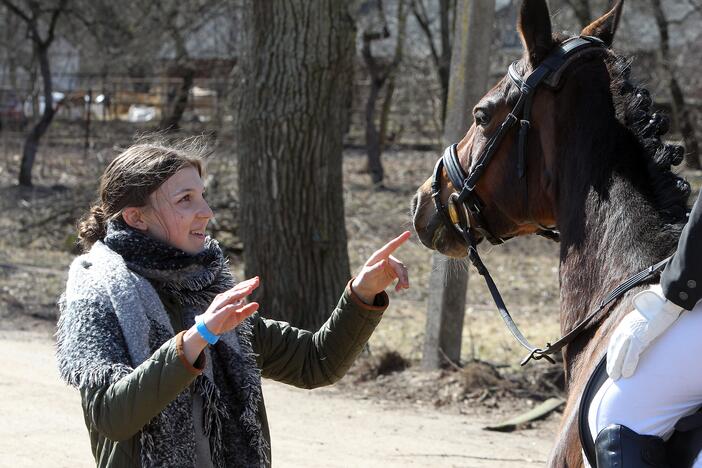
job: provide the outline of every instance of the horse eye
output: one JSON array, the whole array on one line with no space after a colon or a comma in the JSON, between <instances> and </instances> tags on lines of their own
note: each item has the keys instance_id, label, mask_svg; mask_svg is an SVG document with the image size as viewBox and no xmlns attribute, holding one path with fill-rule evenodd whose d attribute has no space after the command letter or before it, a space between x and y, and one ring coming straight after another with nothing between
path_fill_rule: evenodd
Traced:
<instances>
[{"instance_id":1,"label":"horse eye","mask_svg":"<svg viewBox=\"0 0 702 468\"><path fill-rule=\"evenodd\" d=\"M480 126L485 126L490 122L490 118L487 112L483 109L476 109L474 112L474 119L476 124Z\"/></svg>"}]
</instances>

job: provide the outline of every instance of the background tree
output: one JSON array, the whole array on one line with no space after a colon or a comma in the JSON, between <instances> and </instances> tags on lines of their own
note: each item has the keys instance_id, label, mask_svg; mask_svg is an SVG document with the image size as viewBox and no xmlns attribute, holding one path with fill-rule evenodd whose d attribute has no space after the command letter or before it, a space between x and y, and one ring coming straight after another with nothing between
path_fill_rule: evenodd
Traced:
<instances>
[{"instance_id":1,"label":"background tree","mask_svg":"<svg viewBox=\"0 0 702 468\"><path fill-rule=\"evenodd\" d=\"M670 96L657 96L659 100L668 98L671 109L670 114L685 146L685 159L687 166L693 169L700 169L699 143L695 129L694 109L685 94L695 94L695 79L690 77L690 70L685 70L680 66L681 58L687 55L686 46L696 50L700 38L690 34L690 25L699 23L702 16L702 3L698 0L686 0L679 2L668 0L630 0L624 7L635 9L639 17L633 20L631 15L624 15L627 20L636 22L630 26L634 31L620 33L617 42L617 48L636 54L647 55L652 51L656 60L652 67L644 72L650 74L647 80L653 83L665 83L665 92ZM591 11L602 11L613 4L614 0L556 0L556 6L564 6L575 15L575 24L579 26L589 23L592 19ZM631 34L639 34L642 27L647 31L657 31L657 37L655 42L646 41L645 47L630 38ZM641 23L642 18L651 22L652 29L645 28ZM666 14L666 10L676 12L676 16ZM692 59L688 58L681 61L686 63ZM636 70L639 74L644 70ZM674 46L673 39L677 42Z\"/></svg>"},{"instance_id":2,"label":"background tree","mask_svg":"<svg viewBox=\"0 0 702 468\"><path fill-rule=\"evenodd\" d=\"M27 29L27 36L31 40L34 52L39 63L43 84L44 109L39 121L33 126L25 140L18 181L21 186L32 186L32 170L41 138L49 128L55 113L53 95L51 68L49 57L49 49L54 41L56 28L59 18L66 9L68 0L60 0L50 5L33 0L28 0L22 4L7 0L2 0L2 2L10 12L21 19Z\"/></svg>"},{"instance_id":3,"label":"background tree","mask_svg":"<svg viewBox=\"0 0 702 468\"><path fill-rule=\"evenodd\" d=\"M683 139L685 148L685 162L691 169L701 169L698 143L692 121L682 88L679 82L674 64L675 58L671 52L669 35L669 23L660 0L650 0L659 36L659 43L657 56L657 61L667 79L670 92L673 116ZM689 13L697 12L694 8Z\"/></svg>"},{"instance_id":4,"label":"background tree","mask_svg":"<svg viewBox=\"0 0 702 468\"><path fill-rule=\"evenodd\" d=\"M383 61L373 56L372 49L373 42L390 37L390 31L386 19L382 0L371 0L380 19L381 26L375 29L369 28L364 29L362 33L362 56L370 77L370 87L365 107L366 137L366 147L368 158L368 168L373 184L382 189L384 174L381 157L385 142L388 116L395 87L394 79L397 68L402 59L405 37L406 15L405 0L398 0L397 9L397 36L394 54L389 61ZM385 89L385 97L382 104L380 122L376 124L377 101Z\"/></svg>"},{"instance_id":5,"label":"background tree","mask_svg":"<svg viewBox=\"0 0 702 468\"><path fill-rule=\"evenodd\" d=\"M447 105L447 111L444 129L444 142L445 146L462 140L471 122L473 107L486 91L495 13L495 0L474 0L469 2L459 2L456 17L456 22ZM468 276L466 263L449 259L435 252L432 257L432 271L430 279L426 326L422 362L423 368L434 369L449 361L455 363L460 363L463 323Z\"/></svg>"},{"instance_id":6,"label":"background tree","mask_svg":"<svg viewBox=\"0 0 702 468\"><path fill-rule=\"evenodd\" d=\"M584 26L591 23L592 17L592 11L590 7L589 0L563 0L563 4L564 3L571 7L574 12L579 24Z\"/></svg>"},{"instance_id":7,"label":"background tree","mask_svg":"<svg viewBox=\"0 0 702 468\"><path fill-rule=\"evenodd\" d=\"M168 2L164 1L155 2L163 26L163 30L173 50L174 62L170 75L180 79L180 83L170 87L168 102L159 125L162 130L169 131L179 131L180 122L186 109L197 71L196 67L187 47L188 36L198 29L205 23L211 20L220 13L223 1L203 0L184 2L173 0Z\"/></svg>"},{"instance_id":8,"label":"background tree","mask_svg":"<svg viewBox=\"0 0 702 468\"><path fill-rule=\"evenodd\" d=\"M438 23L438 40L436 39L437 33L435 24L437 19L430 16L424 0L412 0L412 12L427 40L431 57L433 61L441 89L441 110L440 114L441 122L445 122L446 108L446 103L448 92L450 72L452 39L454 35L454 19L456 8L456 0L439 0Z\"/></svg>"},{"instance_id":9,"label":"background tree","mask_svg":"<svg viewBox=\"0 0 702 468\"><path fill-rule=\"evenodd\" d=\"M231 15L233 9L238 8L238 3L221 0L197 0L186 2L174 0L161 0L146 2L135 0L125 0L117 4L107 0L72 0L76 2L85 2L72 18L73 22L82 27L75 30L77 36L91 35L95 42L90 53L84 49L85 56L91 60L93 69L102 68L103 74L127 74L135 78L157 75L156 65L159 60L168 59L168 67L160 72L174 81L168 84L165 103L158 126L163 131L178 131L198 72L196 60L189 48L198 42L192 38L202 27L223 15ZM149 91L148 86L141 85L139 91Z\"/></svg>"},{"instance_id":10,"label":"background tree","mask_svg":"<svg viewBox=\"0 0 702 468\"><path fill-rule=\"evenodd\" d=\"M276 2L248 0L243 3L242 77L238 126L239 160L239 185L241 205L241 233L243 244L246 276L260 275L263 279L257 300L261 302L263 315L289 321L299 327L315 329L327 318L349 278L349 268L342 187L342 140L350 97L354 51L354 25L345 2L330 0L283 0Z\"/></svg>"}]
</instances>

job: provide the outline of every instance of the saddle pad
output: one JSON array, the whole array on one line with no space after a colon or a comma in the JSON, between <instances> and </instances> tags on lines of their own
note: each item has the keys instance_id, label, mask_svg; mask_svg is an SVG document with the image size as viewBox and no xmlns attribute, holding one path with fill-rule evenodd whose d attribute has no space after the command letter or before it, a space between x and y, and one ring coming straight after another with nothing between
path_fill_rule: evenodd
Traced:
<instances>
[{"instance_id":1,"label":"saddle pad","mask_svg":"<svg viewBox=\"0 0 702 468\"><path fill-rule=\"evenodd\" d=\"M578 419L579 435L583 451L591 467L596 467L595 446L589 427L588 416L591 403L594 397L607 379L608 375L606 371L606 353L596 367L593 373L587 383L580 401Z\"/></svg>"}]
</instances>

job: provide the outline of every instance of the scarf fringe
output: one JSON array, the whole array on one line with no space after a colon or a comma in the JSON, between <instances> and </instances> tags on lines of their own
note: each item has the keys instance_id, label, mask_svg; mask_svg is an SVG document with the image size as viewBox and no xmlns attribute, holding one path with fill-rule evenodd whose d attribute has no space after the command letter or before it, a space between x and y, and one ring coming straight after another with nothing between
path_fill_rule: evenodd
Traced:
<instances>
[{"instance_id":1,"label":"scarf fringe","mask_svg":"<svg viewBox=\"0 0 702 468\"><path fill-rule=\"evenodd\" d=\"M229 413L227 409L226 404L222 399L218 388L207 378L202 375L199 379L198 392L204 399L204 433L209 438L213 465L217 467L225 467L225 463L223 441L222 433L224 420L229 419Z\"/></svg>"},{"instance_id":2,"label":"scarf fringe","mask_svg":"<svg viewBox=\"0 0 702 468\"><path fill-rule=\"evenodd\" d=\"M66 297L64 292L60 297L57 303L61 312L57 325L57 330L54 335L55 339L56 358L59 375L64 382L78 389L82 389L90 387L109 385L119 380L133 371L132 367L124 363L102 364L90 364L84 361L77 361L69 354L60 352L68 347L70 338L67 334L62 332L66 326L67 315L63 313L66 307Z\"/></svg>"},{"instance_id":3,"label":"scarf fringe","mask_svg":"<svg viewBox=\"0 0 702 468\"><path fill-rule=\"evenodd\" d=\"M242 413L241 420L248 432L254 436L251 439L251 443L258 453L261 467L270 466L270 460L268 459L269 445L263 434L258 416L258 406L262 398L261 380L260 373L256 361L256 355L253 351L251 345L253 334L252 319L249 317L242 323L236 329L241 345L242 356L246 366L250 369L256 369L255 373L251 372L247 372L244 377L244 390L247 394L246 404Z\"/></svg>"}]
</instances>

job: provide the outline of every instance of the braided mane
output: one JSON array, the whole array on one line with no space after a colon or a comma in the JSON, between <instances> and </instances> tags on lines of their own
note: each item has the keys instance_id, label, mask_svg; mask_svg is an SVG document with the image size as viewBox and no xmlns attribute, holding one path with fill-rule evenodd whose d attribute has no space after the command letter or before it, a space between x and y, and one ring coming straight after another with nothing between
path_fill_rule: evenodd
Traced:
<instances>
[{"instance_id":1,"label":"braided mane","mask_svg":"<svg viewBox=\"0 0 702 468\"><path fill-rule=\"evenodd\" d=\"M690 184L686 180L672 172L671 167L679 165L683 161L684 150L681 145L663 142L662 137L668 132L670 125L668 116L660 112L652 110L653 101L647 89L632 82L630 75L632 61L609 50L606 62L611 78L611 89L617 120L630 130L641 147L640 153L645 160L647 170L653 185L654 204L666 221L672 224L684 222L687 209L687 201L691 192Z\"/></svg>"}]
</instances>

